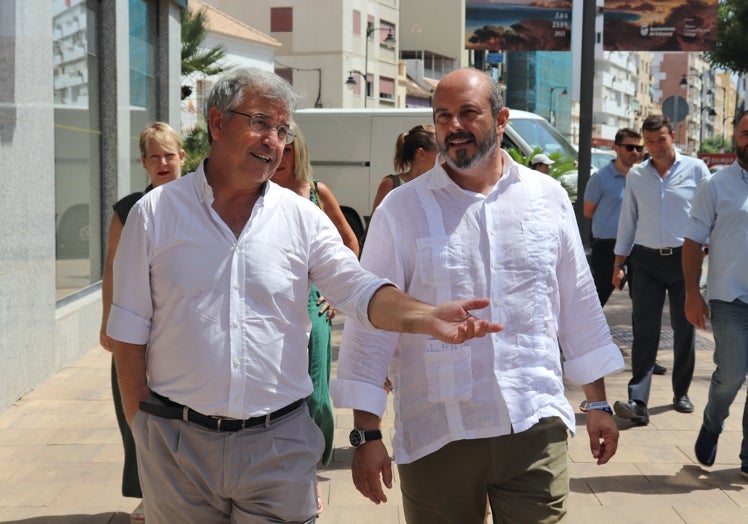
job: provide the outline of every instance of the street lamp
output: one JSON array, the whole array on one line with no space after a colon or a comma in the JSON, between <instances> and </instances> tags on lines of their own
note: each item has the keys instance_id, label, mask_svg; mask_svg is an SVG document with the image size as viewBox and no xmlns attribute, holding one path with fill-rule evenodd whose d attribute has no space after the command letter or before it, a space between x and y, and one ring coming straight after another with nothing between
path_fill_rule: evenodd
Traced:
<instances>
[{"instance_id":1,"label":"street lamp","mask_svg":"<svg viewBox=\"0 0 748 524\"><path fill-rule=\"evenodd\" d=\"M349 72L349 76L345 83L347 85L355 85L355 80L351 73L355 72L362 76L366 84L366 90L364 101L364 107L367 107L368 98L372 90L369 89L368 74L368 68L369 36L375 31L384 29L388 29L388 33L387 36L382 43L392 47L396 41L392 27L387 27L381 26L379 27L372 27L367 29L366 33L365 64L364 73L357 71L353 71Z\"/></svg>"},{"instance_id":2,"label":"street lamp","mask_svg":"<svg viewBox=\"0 0 748 524\"><path fill-rule=\"evenodd\" d=\"M362 77L364 82L365 88L365 93L364 91L365 99L365 103L364 107L366 107L366 99L369 95L369 86L368 77L363 73L357 70L350 70L348 77L345 82L345 85L352 87L358 84L353 76L354 73Z\"/></svg>"},{"instance_id":3,"label":"street lamp","mask_svg":"<svg viewBox=\"0 0 748 524\"><path fill-rule=\"evenodd\" d=\"M555 86L550 88L550 93L549 116L549 122L555 126L554 105L554 99L553 94L555 90L562 89L562 95L568 95L568 91L566 86Z\"/></svg>"}]
</instances>

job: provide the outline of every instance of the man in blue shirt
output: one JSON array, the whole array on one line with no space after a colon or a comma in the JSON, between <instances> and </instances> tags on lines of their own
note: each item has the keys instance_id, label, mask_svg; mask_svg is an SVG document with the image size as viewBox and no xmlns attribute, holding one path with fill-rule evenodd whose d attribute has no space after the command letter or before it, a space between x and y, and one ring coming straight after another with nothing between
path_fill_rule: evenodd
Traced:
<instances>
[{"instance_id":1,"label":"man in blue shirt","mask_svg":"<svg viewBox=\"0 0 748 524\"><path fill-rule=\"evenodd\" d=\"M705 329L705 319L710 317L715 342L714 361L717 367L712 376L702 426L695 445L696 456L701 464L712 466L716 457L718 439L731 404L745 381L748 370L748 246L748 111L743 111L736 120L734 139L737 161L721 170L699 186L694 196L690 219L686 231L682 257L686 294L685 309L688 320L696 327ZM743 411L743 441L740 449L741 475L748 477L748 403ZM707 295L709 307L701 294L699 286L704 246L709 242L709 259Z\"/></svg>"},{"instance_id":2,"label":"man in blue shirt","mask_svg":"<svg viewBox=\"0 0 748 524\"><path fill-rule=\"evenodd\" d=\"M612 269L615 257L614 252L619 218L626 180L626 176L634 164L639 162L642 151L641 136L637 131L629 128L622 128L616 134L613 148L617 157L591 176L585 189L583 213L585 217L592 220L592 233L593 237L590 264L595 285L601 305L605 305L613 290Z\"/></svg>"},{"instance_id":3,"label":"man in blue shirt","mask_svg":"<svg viewBox=\"0 0 748 524\"><path fill-rule=\"evenodd\" d=\"M672 378L674 410L689 414L695 409L688 396L694 365L694 328L687 320L684 312L685 290L681 260L681 250L694 192L701 181L710 175L704 161L679 154L673 147L674 135L672 123L665 115L649 115L643 123L644 144L651 158L631 170L627 179L618 227L613 276L613 285L618 288L624 275L624 263L631 267L635 277L631 283L633 340L632 351L632 377L628 385L628 402L615 402L614 410L618 416L643 425L650 421L647 406L660 336L662 313L666 292L669 299L671 322L674 333L674 360Z\"/></svg>"}]
</instances>

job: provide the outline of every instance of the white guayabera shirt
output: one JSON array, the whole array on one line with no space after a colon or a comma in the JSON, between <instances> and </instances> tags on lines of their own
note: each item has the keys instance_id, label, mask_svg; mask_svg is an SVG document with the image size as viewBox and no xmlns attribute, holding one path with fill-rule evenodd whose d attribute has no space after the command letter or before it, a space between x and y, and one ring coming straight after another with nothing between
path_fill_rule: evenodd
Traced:
<instances>
[{"instance_id":1,"label":"white guayabera shirt","mask_svg":"<svg viewBox=\"0 0 748 524\"><path fill-rule=\"evenodd\" d=\"M564 394L559 343L563 349L565 374L582 385L624 368L620 349L613 343L590 274L571 203L562 187L554 179L516 164L502 151L505 169L501 179L487 196L458 188L440 165L387 195L372 219L361 263L376 274L389 279L416 298L431 303L476 297L490 297L490 306L473 314L504 325L504 331L451 347L423 336L373 330L354 319L348 319L344 329L337 376L330 385L335 405L382 415L387 401L382 383L388 374L395 387L395 458L398 463L412 462L455 440L492 437L526 430L545 417L558 416L574 432L574 413Z\"/></svg>"}]
</instances>

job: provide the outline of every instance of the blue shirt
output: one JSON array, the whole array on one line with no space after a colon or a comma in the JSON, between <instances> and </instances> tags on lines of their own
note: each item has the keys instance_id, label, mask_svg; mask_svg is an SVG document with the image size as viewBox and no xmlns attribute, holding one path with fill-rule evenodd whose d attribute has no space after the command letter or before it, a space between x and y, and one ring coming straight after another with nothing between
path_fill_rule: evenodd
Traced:
<instances>
[{"instance_id":1,"label":"blue shirt","mask_svg":"<svg viewBox=\"0 0 748 524\"><path fill-rule=\"evenodd\" d=\"M617 256L629 256L634 244L642 245L651 248L681 247L683 243L685 230L689 217L693 195L698 185L710 175L705 163L699 159L682 155L676 151L674 164L669 169L665 177L661 178L650 159L631 169L628 175L622 205L614 251Z\"/></svg>"},{"instance_id":2,"label":"blue shirt","mask_svg":"<svg viewBox=\"0 0 748 524\"><path fill-rule=\"evenodd\" d=\"M701 244L709 242L709 253L707 298L730 302L738 299L748 304L748 173L736 162L722 169L701 184L695 192L689 221L686 229L685 236Z\"/></svg>"},{"instance_id":3,"label":"blue shirt","mask_svg":"<svg viewBox=\"0 0 748 524\"><path fill-rule=\"evenodd\" d=\"M626 181L626 176L617 170L614 159L591 176L585 189L584 200L596 204L592 220L592 233L594 238L603 239L616 239L620 212Z\"/></svg>"}]
</instances>

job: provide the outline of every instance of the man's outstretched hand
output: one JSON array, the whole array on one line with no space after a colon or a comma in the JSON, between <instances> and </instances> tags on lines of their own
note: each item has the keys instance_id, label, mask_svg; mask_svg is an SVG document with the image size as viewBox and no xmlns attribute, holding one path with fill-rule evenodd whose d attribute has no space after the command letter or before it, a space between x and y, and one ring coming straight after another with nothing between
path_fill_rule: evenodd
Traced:
<instances>
[{"instance_id":1,"label":"man's outstretched hand","mask_svg":"<svg viewBox=\"0 0 748 524\"><path fill-rule=\"evenodd\" d=\"M426 318L428 333L438 339L449 344L461 344L467 340L503 330L501 325L477 318L470 313L471 310L483 309L489 305L489 298L462 300L450 302L437 306Z\"/></svg>"}]
</instances>

